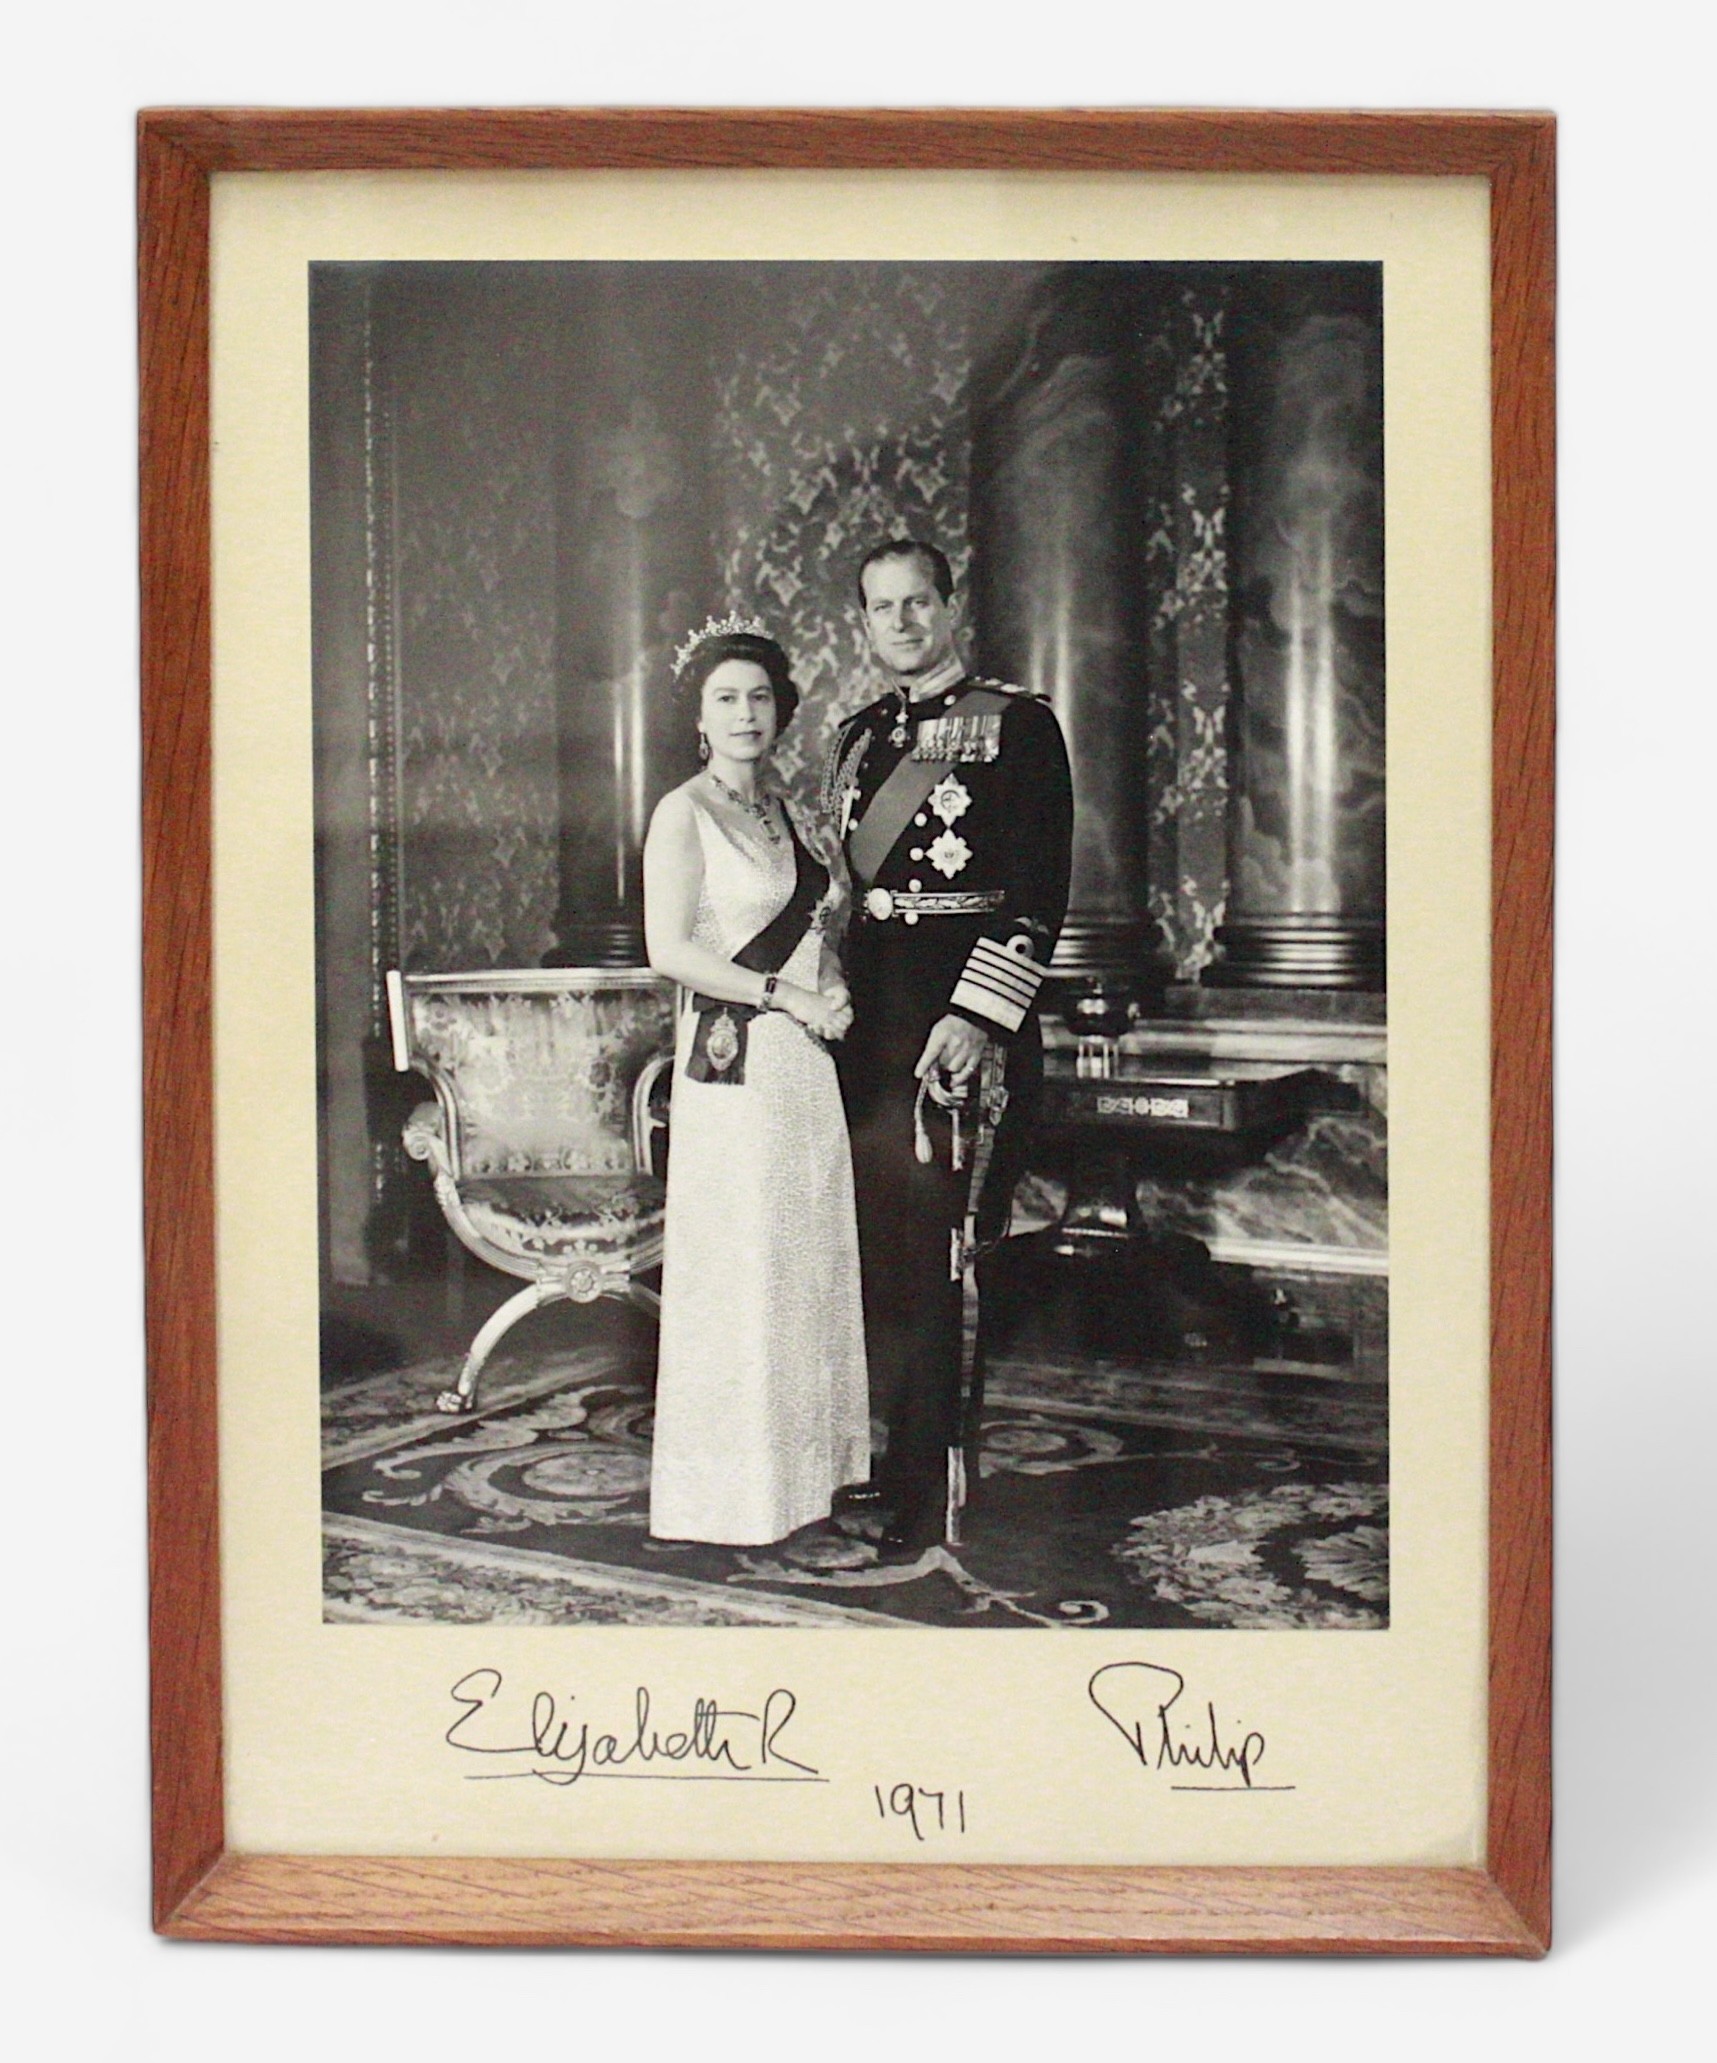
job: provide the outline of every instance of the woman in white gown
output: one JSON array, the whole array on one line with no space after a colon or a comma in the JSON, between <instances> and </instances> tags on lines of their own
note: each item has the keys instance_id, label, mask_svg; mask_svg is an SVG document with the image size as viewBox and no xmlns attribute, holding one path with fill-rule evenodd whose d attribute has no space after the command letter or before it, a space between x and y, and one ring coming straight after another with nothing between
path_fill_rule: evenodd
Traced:
<instances>
[{"instance_id":1,"label":"woman in white gown","mask_svg":"<svg viewBox=\"0 0 1717 2063\"><path fill-rule=\"evenodd\" d=\"M743 1545L769 1544L830 1513L834 1491L870 1474L870 1431L850 1153L840 1090L826 1042L844 1036L852 1015L827 929L839 901L826 867L811 855L783 800L762 777L773 743L798 704L785 655L756 623L710 622L678 655L676 683L697 717L703 771L662 799L652 819L644 854L646 934L651 965L680 985L672 1100L659 1361L653 1445L650 1532L659 1538Z\"/></svg>"}]
</instances>

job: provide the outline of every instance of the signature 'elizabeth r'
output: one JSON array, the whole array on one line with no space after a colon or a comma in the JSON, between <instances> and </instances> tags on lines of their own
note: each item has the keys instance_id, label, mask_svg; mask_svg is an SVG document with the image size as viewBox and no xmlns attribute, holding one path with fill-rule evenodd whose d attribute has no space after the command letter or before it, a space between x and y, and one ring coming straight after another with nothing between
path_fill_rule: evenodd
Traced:
<instances>
[{"instance_id":1,"label":"signature 'elizabeth r'","mask_svg":"<svg viewBox=\"0 0 1717 2063\"><path fill-rule=\"evenodd\" d=\"M798 1709L796 1694L783 1687L772 1688L757 1710L722 1705L715 1697L698 1696L683 1724L664 1727L655 1720L651 1690L637 1686L628 1723L610 1729L569 1709L578 1703L576 1695L534 1691L525 1717L509 1716L503 1672L490 1666L467 1670L450 1688L449 1697L462 1709L444 1733L446 1744L462 1752L510 1761L516 1766L466 1773L494 1778L525 1777L564 1786L591 1776L666 1781L825 1782L817 1767L786 1752L782 1739Z\"/></svg>"}]
</instances>

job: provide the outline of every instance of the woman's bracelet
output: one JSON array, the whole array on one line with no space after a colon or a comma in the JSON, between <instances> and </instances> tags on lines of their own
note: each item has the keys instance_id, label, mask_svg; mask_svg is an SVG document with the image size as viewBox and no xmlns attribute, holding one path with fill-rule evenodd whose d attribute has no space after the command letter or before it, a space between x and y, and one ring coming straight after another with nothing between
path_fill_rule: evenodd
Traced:
<instances>
[{"instance_id":1,"label":"woman's bracelet","mask_svg":"<svg viewBox=\"0 0 1717 2063\"><path fill-rule=\"evenodd\" d=\"M765 975L759 1006L762 1011L769 1011L776 1007L775 1000L779 976L773 972Z\"/></svg>"}]
</instances>

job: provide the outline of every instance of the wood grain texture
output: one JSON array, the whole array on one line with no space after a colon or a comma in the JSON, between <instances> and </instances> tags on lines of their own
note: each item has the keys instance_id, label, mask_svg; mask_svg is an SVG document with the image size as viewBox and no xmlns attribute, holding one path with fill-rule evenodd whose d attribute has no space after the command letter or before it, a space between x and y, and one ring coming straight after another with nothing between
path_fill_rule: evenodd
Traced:
<instances>
[{"instance_id":1,"label":"wood grain texture","mask_svg":"<svg viewBox=\"0 0 1717 2063\"><path fill-rule=\"evenodd\" d=\"M1490 1788L1487 1854L1492 1872L1538 1941L1548 1947L1550 1924L1551 1748L1551 1395L1552 951L1555 607L1554 126L1547 118L1516 137L1492 184L1493 462L1493 740L1491 1229Z\"/></svg>"},{"instance_id":2,"label":"wood grain texture","mask_svg":"<svg viewBox=\"0 0 1717 2063\"><path fill-rule=\"evenodd\" d=\"M260 1940L467 1941L491 1945L651 1943L655 1946L1036 1952L1232 1952L1531 1953L1532 1941L1509 1902L1481 1870L1052 1867L570 1862L425 1858L229 1856L176 1915L170 1931L188 1938Z\"/></svg>"},{"instance_id":3,"label":"wood grain texture","mask_svg":"<svg viewBox=\"0 0 1717 2063\"><path fill-rule=\"evenodd\" d=\"M1542 1953L1549 1935L1550 1448L1550 964L1554 618L1553 121L1537 115L1172 112L400 111L154 110L139 125L143 609L145 1145L156 1926L183 1938L901 1949ZM209 176L217 171L539 169L693 166L1238 172L1486 177L1492 194L1494 540L1491 1623L1488 1867L1484 1869L1153 1869L684 1864L230 1855L223 1852L217 1504L210 918Z\"/></svg>"},{"instance_id":4,"label":"wood grain texture","mask_svg":"<svg viewBox=\"0 0 1717 2063\"><path fill-rule=\"evenodd\" d=\"M214 1863L222 1848L220 1624L216 1466L215 1240L211 978L208 180L193 160L146 126L140 136L140 474L145 1271L148 1399L151 1706L155 1913L158 1925Z\"/></svg>"},{"instance_id":5,"label":"wood grain texture","mask_svg":"<svg viewBox=\"0 0 1717 2063\"><path fill-rule=\"evenodd\" d=\"M1013 170L1171 170L1276 173L1359 173L1493 176L1517 133L1530 134L1544 117L1463 113L1287 112L1198 109L1037 111L999 110L652 110L626 109L274 110L149 110L143 124L210 171L731 168Z\"/></svg>"}]
</instances>

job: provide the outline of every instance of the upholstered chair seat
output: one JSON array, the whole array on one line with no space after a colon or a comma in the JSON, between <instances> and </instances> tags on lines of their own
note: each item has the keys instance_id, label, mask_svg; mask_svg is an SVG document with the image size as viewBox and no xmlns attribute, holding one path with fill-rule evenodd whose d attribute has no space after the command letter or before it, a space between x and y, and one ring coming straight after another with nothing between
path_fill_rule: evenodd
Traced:
<instances>
[{"instance_id":1,"label":"upholstered chair seat","mask_svg":"<svg viewBox=\"0 0 1717 2063\"><path fill-rule=\"evenodd\" d=\"M652 1234L660 1236L665 1186L651 1176L508 1176L464 1185L461 1198L472 1224L488 1242L516 1253L522 1260L551 1259L574 1248L594 1246L617 1252Z\"/></svg>"},{"instance_id":2,"label":"upholstered chair seat","mask_svg":"<svg viewBox=\"0 0 1717 2063\"><path fill-rule=\"evenodd\" d=\"M473 1409L482 1367L499 1339L520 1317L550 1301L620 1295L655 1310L658 1296L640 1277L661 1264L664 1191L657 1164L666 1124L658 1106L673 1048L672 988L650 974L631 970L534 970L463 974L389 974L388 991L396 1068L421 1071L435 1087L436 1102L418 1107L404 1129L406 1151L429 1165L438 1201L453 1232L472 1253L528 1285L495 1312L473 1341L456 1385L437 1400L448 1412Z\"/></svg>"}]
</instances>

